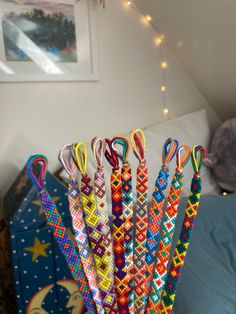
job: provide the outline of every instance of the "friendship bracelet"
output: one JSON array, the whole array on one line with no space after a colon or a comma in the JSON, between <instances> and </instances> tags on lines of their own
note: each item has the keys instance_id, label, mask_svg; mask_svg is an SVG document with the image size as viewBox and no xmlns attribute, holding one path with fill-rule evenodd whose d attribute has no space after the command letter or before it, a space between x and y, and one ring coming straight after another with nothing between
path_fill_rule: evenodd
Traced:
<instances>
[{"instance_id":1,"label":"friendship bracelet","mask_svg":"<svg viewBox=\"0 0 236 314\"><path fill-rule=\"evenodd\" d=\"M91 179L87 173L87 151L85 143L74 143L73 146L73 154L76 165L82 176L81 181L81 196L82 204L84 212L85 220L87 226L88 234L92 249L96 265L98 276L100 289L102 294L103 301L103 305L106 313L113 314L117 313L115 293L115 288L113 285L112 275L107 267L108 263L108 258L106 254L106 249L104 245L102 230L102 225L99 220L99 214L96 207L94 191L92 186Z\"/></svg>"},{"instance_id":2,"label":"friendship bracelet","mask_svg":"<svg viewBox=\"0 0 236 314\"><path fill-rule=\"evenodd\" d=\"M135 313L144 314L146 305L145 304L144 298L147 293L146 276L146 272L147 270L145 258L146 250L146 237L148 222L148 211L147 207L148 201L148 170L146 165L145 156L145 137L143 131L139 129L137 129L130 132L130 140L135 156L139 159L139 164L137 168L136 176L137 180L136 191L137 191L136 204L135 219L136 223L134 239L134 283Z\"/></svg>"},{"instance_id":3,"label":"friendship bracelet","mask_svg":"<svg viewBox=\"0 0 236 314\"><path fill-rule=\"evenodd\" d=\"M133 205L132 182L132 178L131 167L127 159L129 151L129 144L127 138L123 137L114 137L112 141L112 146L115 151L118 155L122 162L121 174L122 192L122 208L124 220L124 249L125 265L125 269L124 284L126 285L129 302L129 314L135 314L134 301L134 283L133 279L134 275L133 247L134 237L133 211ZM115 148L119 144L122 148L122 153L118 152L120 151Z\"/></svg>"},{"instance_id":4,"label":"friendship bracelet","mask_svg":"<svg viewBox=\"0 0 236 314\"><path fill-rule=\"evenodd\" d=\"M70 211L72 219L73 228L75 233L75 239L79 250L80 256L84 271L87 277L88 281L93 297L97 309L97 313L105 313L102 302L102 297L99 288L97 273L95 263L91 249L89 243L86 226L83 215L83 212L80 201L80 192L77 181L74 174L74 168L75 164L70 154L71 152L71 145L64 145L59 154L58 159L62 164L69 176L68 189L68 196ZM69 158L65 157L65 152L69 153Z\"/></svg>"},{"instance_id":5,"label":"friendship bracelet","mask_svg":"<svg viewBox=\"0 0 236 314\"><path fill-rule=\"evenodd\" d=\"M194 170L194 174L191 185L191 189L190 194L185 212L185 214L179 239L176 246L174 255L168 273L160 304L160 314L171 314L174 304L176 294L177 284L180 277L182 269L184 265L185 259L189 245L190 241L191 234L197 214L198 210L201 192L201 184L200 171L202 164L202 159L206 157L206 152L205 148L199 145L200 146L194 146L191 156L192 163Z\"/></svg>"},{"instance_id":6,"label":"friendship bracelet","mask_svg":"<svg viewBox=\"0 0 236 314\"><path fill-rule=\"evenodd\" d=\"M119 169L119 161L117 155L112 147L112 142L106 138L106 144L105 157L112 167L111 180L110 179L111 191L112 208L113 220L113 244L114 248L115 274L115 290L116 290L119 314L129 314L129 301L127 287L126 283L124 281L125 275L125 263L124 240L124 219L122 207L122 190L121 173Z\"/></svg>"},{"instance_id":7,"label":"friendship bracelet","mask_svg":"<svg viewBox=\"0 0 236 314\"><path fill-rule=\"evenodd\" d=\"M73 278L77 284L80 292L84 300L87 311L91 314L97 313L96 307L93 298L90 288L88 284L87 278L83 270L83 266L81 262L80 258L72 241L69 236L67 230L64 225L61 217L58 211L54 202L46 189L45 182L45 175L47 168L48 162L46 157L42 155L32 155L29 159L26 165L26 169L27 173L33 184L36 188L38 197L42 205L42 208L48 224L52 231L55 239L61 251L65 258ZM42 166L40 175L38 180L33 172L33 164L37 164L39 162Z\"/></svg>"},{"instance_id":8,"label":"friendship bracelet","mask_svg":"<svg viewBox=\"0 0 236 314\"><path fill-rule=\"evenodd\" d=\"M167 267L169 259L172 242L173 235L175 230L175 223L178 211L183 184L184 177L183 174L183 169L189 160L191 152L188 146L182 146L177 150L176 160L177 166L175 174L171 183L170 191L167 200L167 207L164 215L163 222L163 227L161 235L160 242L155 269L150 291L148 304L147 311L148 314L153 314L158 313L159 309L159 303L161 298L161 294L164 286L167 273ZM181 152L183 154L181 157Z\"/></svg>"},{"instance_id":9,"label":"friendship bracelet","mask_svg":"<svg viewBox=\"0 0 236 314\"><path fill-rule=\"evenodd\" d=\"M112 281L110 284L115 290L114 275L114 263L113 244L111 232L109 219L107 209L106 190L104 169L103 168L103 159L105 152L105 140L101 138L96 137L92 140L91 145L94 157L97 164L97 169L94 176L94 184L95 198L98 212L102 226L103 242L103 246L105 247L107 256L107 267L110 274L108 280ZM116 305L116 309L118 312L117 303Z\"/></svg>"},{"instance_id":10,"label":"friendship bracelet","mask_svg":"<svg viewBox=\"0 0 236 314\"><path fill-rule=\"evenodd\" d=\"M149 214L148 228L147 233L146 252L147 274L147 294L145 297L145 301L147 304L147 301L151 283L153 279L153 274L155 267L156 256L158 245L158 238L159 236L162 217L162 210L165 200L165 195L168 184L169 173L168 164L174 157L178 148L178 141L168 138L164 144L163 149L162 162L163 164L155 183L154 191L152 197L152 201L151 208Z\"/></svg>"}]
</instances>

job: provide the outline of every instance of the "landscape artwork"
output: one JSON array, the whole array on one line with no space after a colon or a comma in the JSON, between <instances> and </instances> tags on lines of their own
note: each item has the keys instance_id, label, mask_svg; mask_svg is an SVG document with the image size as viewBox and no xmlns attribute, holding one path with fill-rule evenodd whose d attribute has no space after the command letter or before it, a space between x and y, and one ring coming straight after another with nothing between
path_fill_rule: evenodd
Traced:
<instances>
[{"instance_id":1,"label":"landscape artwork","mask_svg":"<svg viewBox=\"0 0 236 314\"><path fill-rule=\"evenodd\" d=\"M53 1L21 0L1 0L2 28L6 61L16 62L23 61L35 61L34 58L39 58L42 53L54 62L77 62L76 24L75 10L73 4L64 3Z\"/></svg>"}]
</instances>

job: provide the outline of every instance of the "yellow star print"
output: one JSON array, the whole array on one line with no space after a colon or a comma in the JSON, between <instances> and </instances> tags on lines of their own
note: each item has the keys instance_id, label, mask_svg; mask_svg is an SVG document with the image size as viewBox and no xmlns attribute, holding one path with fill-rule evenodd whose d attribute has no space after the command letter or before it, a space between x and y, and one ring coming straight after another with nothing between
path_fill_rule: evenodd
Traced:
<instances>
[{"instance_id":1,"label":"yellow star print","mask_svg":"<svg viewBox=\"0 0 236 314\"><path fill-rule=\"evenodd\" d=\"M43 210L41 205L41 201L37 199L31 202L33 203L33 204L37 206L39 206L39 215L42 215L43 214ZM60 197L52 197L52 199L55 203L56 202L61 199L60 198Z\"/></svg>"},{"instance_id":2,"label":"yellow star print","mask_svg":"<svg viewBox=\"0 0 236 314\"><path fill-rule=\"evenodd\" d=\"M34 261L40 256L48 257L47 252L46 254L46 249L52 244L50 243L44 243L46 244L41 243L39 239L36 237L34 240L34 245L31 247L24 248L26 249L24 250L32 253L32 261Z\"/></svg>"}]
</instances>

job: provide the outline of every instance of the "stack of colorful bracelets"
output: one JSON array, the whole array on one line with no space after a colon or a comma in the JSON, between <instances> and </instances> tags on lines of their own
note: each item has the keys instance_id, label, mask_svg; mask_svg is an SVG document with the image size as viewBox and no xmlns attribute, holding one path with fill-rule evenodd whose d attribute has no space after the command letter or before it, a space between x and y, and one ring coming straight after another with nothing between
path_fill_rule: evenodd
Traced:
<instances>
[{"instance_id":1,"label":"stack of colorful bracelets","mask_svg":"<svg viewBox=\"0 0 236 314\"><path fill-rule=\"evenodd\" d=\"M92 150L97 169L92 179L87 172L87 149L85 144L81 142L63 146L59 154L59 160L68 174L68 197L76 243L76 246L71 239L54 202L47 191L45 176L48 164L47 158L42 155L35 155L30 157L27 163L27 172L37 190L39 200L41 201L44 214L73 277L83 298L87 313L118 313L122 314L151 313L170 314L173 309L177 285L184 263L190 240L191 233L197 213L200 199L201 187L200 169L206 154L205 148L199 145L193 147L192 152L188 146L179 146L177 140L169 138L164 143L161 168L156 180L152 195L150 207L148 201L148 169L145 157L145 136L141 129L131 131L129 140L122 136L111 139L95 138L91 141ZM170 254L184 179L184 167L191 158L193 168L193 177L181 231L174 253L172 258ZM133 195L132 173L128 158L130 146L138 160L138 165L136 171L136 196ZM107 206L107 194L105 181L110 180L112 208L112 225L109 221ZM170 185L169 196L166 195L169 178L169 170L168 165L176 156L176 171ZM105 178L103 164L104 156L110 164L112 169L110 178ZM33 164L41 164L39 179L34 172ZM80 174L78 183L76 170ZM166 201L166 210L162 211Z\"/></svg>"}]
</instances>

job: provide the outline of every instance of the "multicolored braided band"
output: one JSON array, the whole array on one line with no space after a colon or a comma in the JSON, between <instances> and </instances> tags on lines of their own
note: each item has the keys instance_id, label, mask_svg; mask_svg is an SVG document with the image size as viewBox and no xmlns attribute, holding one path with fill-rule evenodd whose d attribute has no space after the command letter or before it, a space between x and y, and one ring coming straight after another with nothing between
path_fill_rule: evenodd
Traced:
<instances>
[{"instance_id":1,"label":"multicolored braided band","mask_svg":"<svg viewBox=\"0 0 236 314\"><path fill-rule=\"evenodd\" d=\"M97 309L97 313L105 313L102 302L102 298L99 287L97 273L95 263L91 249L89 243L86 226L83 215L83 210L81 206L80 199L80 192L77 181L74 174L74 167L75 165L71 156L70 157L71 149L71 145L64 145L61 150L58 158L61 163L69 176L68 191L68 197L73 227L75 235L75 239L78 247L84 271L87 277L90 288L92 292L94 301ZM69 157L66 156L65 153L69 153Z\"/></svg>"},{"instance_id":2,"label":"multicolored braided band","mask_svg":"<svg viewBox=\"0 0 236 314\"><path fill-rule=\"evenodd\" d=\"M162 218L162 210L165 200L165 195L168 184L169 174L168 164L172 160L176 153L178 148L178 141L168 138L164 144L163 149L162 162L163 164L155 183L154 191L152 195L152 199L151 208L149 214L148 228L147 233L146 252L147 274L147 282L148 292L145 298L147 304L148 295L150 290L150 286L153 279L153 274L155 267L156 255L158 247L158 240Z\"/></svg>"},{"instance_id":3,"label":"multicolored braided band","mask_svg":"<svg viewBox=\"0 0 236 314\"><path fill-rule=\"evenodd\" d=\"M88 234L95 260L98 276L100 289L102 294L103 300L103 305L106 313L112 314L117 313L115 292L115 288L113 284L113 279L112 275L109 270L108 265L108 257L106 253L106 247L104 246L104 242L102 230L102 225L99 219L99 214L96 207L94 191L92 186L91 179L87 173L87 151L85 143L74 143L73 146L74 159L78 168L82 175L81 182L81 196L82 204L84 212L85 220L87 226Z\"/></svg>"},{"instance_id":4,"label":"multicolored braided band","mask_svg":"<svg viewBox=\"0 0 236 314\"><path fill-rule=\"evenodd\" d=\"M147 209L148 201L148 171L145 159L145 137L143 131L139 129L137 129L130 132L130 141L135 155L138 159L139 163L136 174L137 180L136 191L137 189L137 196L135 216L136 225L135 229L134 242L134 283L135 305L135 313L144 314L146 305L144 298L147 293L146 272L147 270L145 258L146 252L146 236L148 224L148 207Z\"/></svg>"},{"instance_id":5,"label":"multicolored braided band","mask_svg":"<svg viewBox=\"0 0 236 314\"><path fill-rule=\"evenodd\" d=\"M87 310L90 314L97 313L96 307L93 298L86 276L83 270L83 266L80 259L72 240L70 238L55 204L46 189L45 183L44 183L48 162L46 157L42 155L35 155L30 157L27 163L26 168L28 175L36 189L37 189L38 197L41 202L43 211L47 220L48 225L52 230L54 237L57 242L60 249L66 260L67 264L74 279L78 286L80 292L84 299ZM38 163L42 165L40 176L38 181L33 171L33 164Z\"/></svg>"},{"instance_id":6,"label":"multicolored braided band","mask_svg":"<svg viewBox=\"0 0 236 314\"><path fill-rule=\"evenodd\" d=\"M126 284L124 280L126 275L125 270L124 230L124 217L122 207L122 190L121 173L119 169L119 161L117 155L112 147L112 142L106 138L106 145L107 143L105 154L106 158L112 167L111 179L110 183L111 187L112 211L113 217L113 244L114 248L115 268L115 287L117 296L118 308L120 314L129 314L129 303L128 292L129 288Z\"/></svg>"},{"instance_id":7,"label":"multicolored braided band","mask_svg":"<svg viewBox=\"0 0 236 314\"><path fill-rule=\"evenodd\" d=\"M190 241L191 234L197 214L200 199L201 189L201 185L200 170L202 165L202 161L206 155L206 151L204 147L200 146L195 146L192 151L191 158L194 170L194 176L192 180L191 186L191 190L187 205L180 235L179 239L176 246L174 255L168 273L160 304L160 314L171 314L174 304L176 293L177 284L181 274L182 269L184 265L185 259L189 245ZM197 159L197 154L199 155Z\"/></svg>"},{"instance_id":8,"label":"multicolored braided band","mask_svg":"<svg viewBox=\"0 0 236 314\"><path fill-rule=\"evenodd\" d=\"M175 229L175 223L178 211L183 184L184 177L183 174L183 169L189 160L191 152L189 146L182 146L177 150L176 160L177 166L175 174L171 183L170 192L168 196L167 203L167 207L163 219L163 226L162 230L157 258L153 279L150 290L147 311L147 313L152 314L158 313L159 309L159 303L161 298L161 294L164 287L167 273L167 267L170 255L170 251L172 244L172 240Z\"/></svg>"},{"instance_id":9,"label":"multicolored braided band","mask_svg":"<svg viewBox=\"0 0 236 314\"><path fill-rule=\"evenodd\" d=\"M121 174L122 192L122 207L124 222L124 246L125 268L125 276L123 280L126 287L127 292L129 301L129 314L135 314L134 301L134 280L133 282L134 274L133 246L134 240L134 235L133 212L133 205L132 182L132 177L131 168L129 163L127 159L129 151L129 146L128 139L124 137L114 137L112 141L112 145L122 162ZM122 154L116 148L117 145L120 145L122 149Z\"/></svg>"},{"instance_id":10,"label":"multicolored braided band","mask_svg":"<svg viewBox=\"0 0 236 314\"><path fill-rule=\"evenodd\" d=\"M107 266L111 275L112 280L114 276L114 263L113 242L110 227L109 219L107 210L106 189L105 180L105 176L103 166L103 159L105 152L105 139L96 137L92 140L91 145L94 157L97 164L97 169L94 176L94 184L95 196L97 207L98 212L100 217L100 221L102 224L102 229L104 245L106 249L106 253L108 257L108 264ZM114 286L114 281L113 284Z\"/></svg>"}]
</instances>

